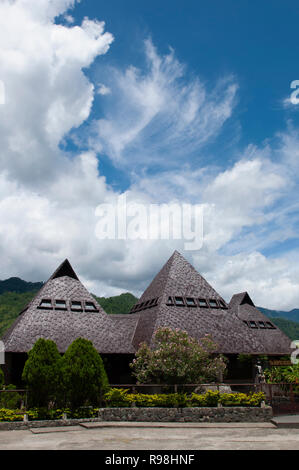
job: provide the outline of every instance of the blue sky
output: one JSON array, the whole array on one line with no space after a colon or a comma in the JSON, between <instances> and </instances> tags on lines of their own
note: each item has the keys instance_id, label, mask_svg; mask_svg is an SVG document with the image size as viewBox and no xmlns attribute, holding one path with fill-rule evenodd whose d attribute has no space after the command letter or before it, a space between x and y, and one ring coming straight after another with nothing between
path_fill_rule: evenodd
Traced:
<instances>
[{"instance_id":1,"label":"blue sky","mask_svg":"<svg viewBox=\"0 0 299 470\"><path fill-rule=\"evenodd\" d=\"M204 81L208 89L212 89L217 79L223 75L232 75L237 78L239 86L238 103L234 118L240 126L239 145L244 147L250 143L259 145L266 139L273 139L276 132L285 129L287 120L291 119L298 125L298 114L296 109L284 109L282 103L283 98L290 94L290 84L298 75L298 59L299 47L297 38L299 11L298 3L294 1L281 2L277 1L266 2L256 1L207 1L201 2L191 1L187 3L176 1L151 2L125 1L95 2L91 0L86 0L78 4L72 14L79 24L85 16L95 17L105 21L107 30L113 33L115 40L106 56L98 59L90 69L91 77L96 77L97 66L112 65L124 68L132 64L137 67L144 67L143 41L150 37L160 53L165 55L170 47L174 48L177 59L186 65L189 76L196 75Z\"/></svg>"},{"instance_id":2,"label":"blue sky","mask_svg":"<svg viewBox=\"0 0 299 470\"><path fill-rule=\"evenodd\" d=\"M258 305L271 308L290 309L299 306L298 176L299 140L299 105L291 101L291 82L299 78L298 64L299 48L297 39L299 7L295 1L155 1L149 2L112 0L108 2L89 0L4 0L0 5L0 80L5 85L6 101L0 108L0 138L2 149L0 161L0 251L2 262L1 279L17 275L31 281L46 279L62 260L68 257L89 289L99 295L114 295L127 290L139 295L175 249L181 252L228 301L234 293L247 290ZM120 195L126 195L129 201L158 204L175 202L204 205L204 242L201 250L185 251L183 240L98 240L95 234L96 223L95 210L100 203L115 202Z\"/></svg>"}]
</instances>

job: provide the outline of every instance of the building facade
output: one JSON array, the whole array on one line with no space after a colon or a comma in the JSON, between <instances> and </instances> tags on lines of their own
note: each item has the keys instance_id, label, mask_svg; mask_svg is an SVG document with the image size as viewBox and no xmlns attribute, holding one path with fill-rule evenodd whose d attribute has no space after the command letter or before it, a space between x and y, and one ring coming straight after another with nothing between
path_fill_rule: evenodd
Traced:
<instances>
[{"instance_id":1,"label":"building facade","mask_svg":"<svg viewBox=\"0 0 299 470\"><path fill-rule=\"evenodd\" d=\"M217 352L226 355L229 360L229 372L228 379L252 379L252 371L239 363L237 359L240 354L277 358L291 354L290 344L291 340L264 315L255 306L247 292L235 294L228 304L181 254L175 251L142 295L129 314L108 315L81 283L67 259L62 263L18 317L2 338L5 346L5 375L8 382L20 384L21 373L29 351L40 337L53 340L62 355L76 338L82 337L91 341L103 358L110 382L116 384L134 382L129 366L141 342L146 342L153 347L154 332L161 326L185 330L191 336L199 340L208 333L218 346Z\"/></svg>"}]
</instances>

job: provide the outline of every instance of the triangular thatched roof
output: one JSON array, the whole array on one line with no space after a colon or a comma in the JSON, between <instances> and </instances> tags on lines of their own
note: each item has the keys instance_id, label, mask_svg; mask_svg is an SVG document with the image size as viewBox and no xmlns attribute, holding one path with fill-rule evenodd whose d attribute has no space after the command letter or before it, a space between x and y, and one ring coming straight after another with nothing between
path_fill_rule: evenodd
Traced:
<instances>
[{"instance_id":1,"label":"triangular thatched roof","mask_svg":"<svg viewBox=\"0 0 299 470\"><path fill-rule=\"evenodd\" d=\"M199 340L208 333L218 345L218 352L226 354L250 354L285 355L291 353L290 340L281 330L270 323L267 317L257 309L247 292L234 295L228 304L182 255L175 251L150 284L129 314L123 315L108 315L81 283L68 260L64 261L44 285L35 297L22 312L3 338L6 352L28 352L39 337L54 340L60 352L64 352L72 341L79 337L83 337L92 341L99 353L116 354L133 354L141 342L145 341L153 346L154 334L158 327L163 326L185 330L191 336Z\"/></svg>"},{"instance_id":2,"label":"triangular thatched roof","mask_svg":"<svg viewBox=\"0 0 299 470\"><path fill-rule=\"evenodd\" d=\"M247 292L233 296L232 300L228 306L223 299L180 253L175 252L156 276L141 297L136 306L133 307L132 312L138 312L140 316L134 336L133 343L136 349L143 340L153 345L153 339L156 329L161 326L183 329L191 336L199 340L206 334L210 334L218 346L218 351L222 353L240 354L238 353L283 355L290 353L290 339L269 321L254 305ZM155 299L155 303L151 304L151 299Z\"/></svg>"},{"instance_id":3,"label":"triangular thatched roof","mask_svg":"<svg viewBox=\"0 0 299 470\"><path fill-rule=\"evenodd\" d=\"M96 301L79 280L69 261L65 260L53 274L40 290L34 298L22 312L14 323L5 334L3 338L6 352L28 352L33 346L37 339L41 337L54 340L60 352L64 352L75 338L82 337L91 340L98 351L102 353L133 353L134 349L130 341L132 334L131 330L135 327L136 318L129 318L125 326L122 321L118 326Z\"/></svg>"}]
</instances>

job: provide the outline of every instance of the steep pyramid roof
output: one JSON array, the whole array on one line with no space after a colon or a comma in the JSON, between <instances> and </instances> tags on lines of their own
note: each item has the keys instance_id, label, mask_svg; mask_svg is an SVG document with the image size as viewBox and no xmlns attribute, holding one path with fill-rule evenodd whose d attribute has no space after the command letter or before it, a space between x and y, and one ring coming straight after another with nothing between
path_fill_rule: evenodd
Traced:
<instances>
[{"instance_id":1,"label":"steep pyramid roof","mask_svg":"<svg viewBox=\"0 0 299 470\"><path fill-rule=\"evenodd\" d=\"M182 255L175 251L142 295L132 312L138 312L140 317L134 335L133 344L136 349L143 340L152 346L155 331L162 326L181 329L187 331L189 335L199 340L209 333L218 345L218 352L236 354L242 353L255 354L288 354L290 350L290 340L264 316L255 307L247 292L234 296L229 307L222 298Z\"/></svg>"},{"instance_id":2,"label":"steep pyramid roof","mask_svg":"<svg viewBox=\"0 0 299 470\"><path fill-rule=\"evenodd\" d=\"M219 299L223 300L221 297L212 287L195 269L177 250L173 254L155 277L149 286L144 292L140 298L140 302L163 295L188 295L198 297Z\"/></svg>"},{"instance_id":3,"label":"steep pyramid roof","mask_svg":"<svg viewBox=\"0 0 299 470\"><path fill-rule=\"evenodd\" d=\"M52 339L56 344L60 352L65 352L68 346L79 337L83 337L92 341L98 351L104 353L124 353L135 352L130 341L135 327L133 316L127 324L121 323L117 326L79 280L69 261L65 260L58 268L40 290L34 298L22 312L12 326L6 332L3 338L6 352L27 352L31 349L38 338Z\"/></svg>"}]
</instances>

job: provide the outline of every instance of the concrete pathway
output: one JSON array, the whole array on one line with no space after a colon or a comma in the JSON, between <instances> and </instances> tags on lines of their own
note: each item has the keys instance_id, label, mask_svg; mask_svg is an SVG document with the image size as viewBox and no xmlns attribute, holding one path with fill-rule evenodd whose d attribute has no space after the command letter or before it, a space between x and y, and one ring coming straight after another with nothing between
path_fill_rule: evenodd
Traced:
<instances>
[{"instance_id":1,"label":"concrete pathway","mask_svg":"<svg viewBox=\"0 0 299 470\"><path fill-rule=\"evenodd\" d=\"M34 428L26 430L0 431L0 450L12 450L124 450L194 450L299 450L299 429L281 429L270 423L236 423L229 425L222 423L164 423L157 428L157 423L94 423L98 426L90 426L93 422L77 426L62 426L58 428Z\"/></svg>"},{"instance_id":2,"label":"concrete pathway","mask_svg":"<svg viewBox=\"0 0 299 470\"><path fill-rule=\"evenodd\" d=\"M296 415L283 415L274 417L271 421L276 427L281 428L290 428L299 429L299 416L298 414Z\"/></svg>"}]
</instances>

